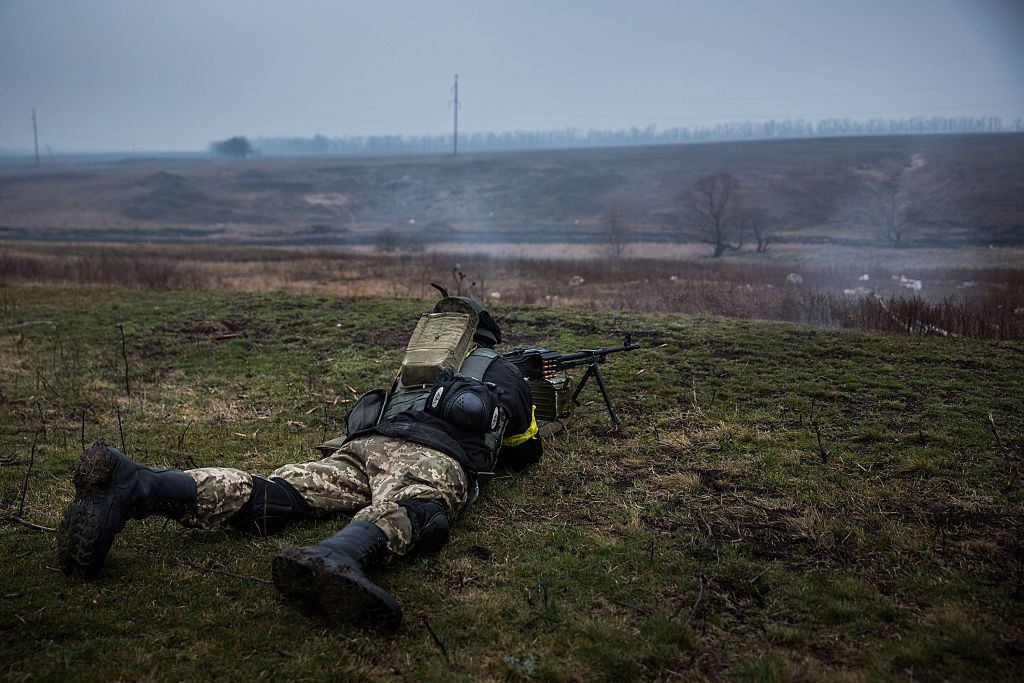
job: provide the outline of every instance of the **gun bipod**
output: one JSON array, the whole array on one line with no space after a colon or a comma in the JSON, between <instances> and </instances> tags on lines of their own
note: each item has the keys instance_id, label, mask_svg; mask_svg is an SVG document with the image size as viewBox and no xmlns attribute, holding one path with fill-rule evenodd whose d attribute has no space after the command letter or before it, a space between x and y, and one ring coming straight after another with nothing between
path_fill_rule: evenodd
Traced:
<instances>
[{"instance_id":1,"label":"gun bipod","mask_svg":"<svg viewBox=\"0 0 1024 683\"><path fill-rule=\"evenodd\" d=\"M600 361L596 360L589 364L586 371L574 392L572 398L574 405L579 406L578 396L591 376L595 378L603 397L608 412L612 420L614 426L618 429L621 425L612 403L601 373L599 366Z\"/></svg>"}]
</instances>

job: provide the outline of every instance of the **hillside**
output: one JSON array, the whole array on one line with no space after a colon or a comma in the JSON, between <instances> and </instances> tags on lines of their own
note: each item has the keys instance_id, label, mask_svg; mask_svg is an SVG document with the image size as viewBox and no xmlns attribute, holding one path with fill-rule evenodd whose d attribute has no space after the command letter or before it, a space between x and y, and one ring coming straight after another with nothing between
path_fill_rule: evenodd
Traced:
<instances>
[{"instance_id":1,"label":"hillside","mask_svg":"<svg viewBox=\"0 0 1024 683\"><path fill-rule=\"evenodd\" d=\"M866 201L863 181L894 165L914 169L918 226L910 241L916 245L1017 244L1024 241L1024 134L815 139L557 151L473 154L457 157L255 159L239 163L187 159L64 164L55 167L0 167L0 238L123 241L208 241L277 244L373 244L386 229L403 239L421 242L588 242L597 239L600 213L614 206L634 225L637 240L658 240L672 237L665 224L676 210L675 196L703 175L726 170L740 176L746 204L766 210L776 242L838 242L853 244L878 242L877 230L857 222Z\"/></svg>"},{"instance_id":2,"label":"hillside","mask_svg":"<svg viewBox=\"0 0 1024 683\"><path fill-rule=\"evenodd\" d=\"M1011 679L1024 661L1022 452L1024 376L1020 344L891 336L719 318L564 310L505 304L494 309L510 343L572 349L607 343L629 330L645 347L607 362L606 377L624 425L612 431L593 386L568 433L548 442L544 462L524 472L499 477L455 526L453 542L436 557L396 563L378 576L405 606L406 625L390 640L312 620L280 602L268 580L272 555L286 545L311 543L336 531L338 520L304 524L267 539L239 538L230 531L191 531L159 519L133 524L116 541L101 580L87 584L67 581L55 568L55 535L6 520L1 524L0 621L4 678L68 678L86 671L98 679L312 678L389 680L518 679L572 680L693 679ZM388 382L423 301L213 292L153 292L108 288L7 285L0 309L0 496L4 513L54 528L72 493L67 476L83 442L104 438L150 464L246 467L261 472L310 455L312 445L338 432L344 405L354 394Z\"/></svg>"}]
</instances>

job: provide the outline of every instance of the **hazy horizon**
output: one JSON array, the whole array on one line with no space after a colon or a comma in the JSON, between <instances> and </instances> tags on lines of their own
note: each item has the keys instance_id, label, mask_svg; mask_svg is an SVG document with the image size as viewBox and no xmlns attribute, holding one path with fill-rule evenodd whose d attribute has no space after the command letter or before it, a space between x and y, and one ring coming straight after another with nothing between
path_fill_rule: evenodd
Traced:
<instances>
[{"instance_id":1,"label":"hazy horizon","mask_svg":"<svg viewBox=\"0 0 1024 683\"><path fill-rule=\"evenodd\" d=\"M554 5L536 2L344 3L313 1L284 4L242 1L154 3L8 0L0 3L0 150L18 153L32 149L31 110L38 110L40 151L200 151L211 141L240 133L252 137L451 133L453 74L460 75L460 132L698 126L741 120L951 116L999 116L1008 122L1024 115L1024 6L1016 2L927 1L835 3L797 2L565 2Z\"/></svg>"}]
</instances>

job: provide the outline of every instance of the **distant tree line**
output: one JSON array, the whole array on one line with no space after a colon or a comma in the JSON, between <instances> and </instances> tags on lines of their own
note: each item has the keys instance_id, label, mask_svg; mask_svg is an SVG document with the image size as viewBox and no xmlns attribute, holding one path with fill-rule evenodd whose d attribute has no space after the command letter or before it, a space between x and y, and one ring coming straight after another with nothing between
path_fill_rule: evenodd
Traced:
<instances>
[{"instance_id":1,"label":"distant tree line","mask_svg":"<svg viewBox=\"0 0 1024 683\"><path fill-rule=\"evenodd\" d=\"M235 159L244 159L254 152L253 146L245 136L236 136L225 140L210 143L209 150L212 153Z\"/></svg>"},{"instance_id":2,"label":"distant tree line","mask_svg":"<svg viewBox=\"0 0 1024 683\"><path fill-rule=\"evenodd\" d=\"M792 138L880 135L907 135L953 133L992 133L1024 131L1024 119L1019 118L1007 123L999 117L922 117L856 120L845 118L824 119L816 122L799 119L736 122L696 127L675 127L658 130L655 125L615 130L583 130L572 128L543 131L520 130L495 133L462 133L459 137L459 149L470 151L587 147ZM264 155L363 155L405 153L442 153L452 149L452 135L390 135L329 137L318 134L311 137L283 137L257 138L256 145Z\"/></svg>"}]
</instances>

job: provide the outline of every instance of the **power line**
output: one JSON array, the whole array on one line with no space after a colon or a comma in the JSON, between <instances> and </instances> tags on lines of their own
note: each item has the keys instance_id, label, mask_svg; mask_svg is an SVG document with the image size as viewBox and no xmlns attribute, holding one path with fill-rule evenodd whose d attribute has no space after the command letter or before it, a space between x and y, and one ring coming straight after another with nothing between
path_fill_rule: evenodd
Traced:
<instances>
[{"instance_id":1,"label":"power line","mask_svg":"<svg viewBox=\"0 0 1024 683\"><path fill-rule=\"evenodd\" d=\"M660 119L681 120L764 119L819 118L842 118L853 116L916 112L941 111L953 109L973 109L1020 104L1024 104L1024 100L1010 100L1010 101L931 107L853 111L838 113L802 113L747 115L740 117L734 114L723 114L698 116L674 113L666 114L622 115L599 114L596 118L611 119L643 120ZM582 113L528 111L473 107L467 106L469 110L481 112L550 117L579 118L594 116L594 112Z\"/></svg>"},{"instance_id":2,"label":"power line","mask_svg":"<svg viewBox=\"0 0 1024 683\"><path fill-rule=\"evenodd\" d=\"M713 102L749 101L754 100L759 101L769 99L799 99L855 96L863 95L901 93L910 92L922 92L1012 84L1017 83L1024 83L1024 78L1018 78L993 81L898 88L837 92L811 93L768 95L750 95L704 98L685 98L686 104ZM678 100L663 98L638 98L634 97L622 98L572 98L572 102L644 102L668 104L675 104Z\"/></svg>"},{"instance_id":3,"label":"power line","mask_svg":"<svg viewBox=\"0 0 1024 683\"><path fill-rule=\"evenodd\" d=\"M345 109L347 112L358 111L369 111L383 109L390 109L419 104L423 104L428 101L423 97L412 98L406 97L406 98L387 100L383 102L373 103L365 103L355 107L346 105Z\"/></svg>"},{"instance_id":4,"label":"power line","mask_svg":"<svg viewBox=\"0 0 1024 683\"><path fill-rule=\"evenodd\" d=\"M352 121L333 122L331 127L352 127L383 123L390 123L412 119L418 120L420 117L432 114L436 115L438 110L436 106L428 109L427 108L408 111L403 114L390 117L367 119ZM270 135L260 136L263 137L293 137L290 135L284 135L280 136Z\"/></svg>"},{"instance_id":5,"label":"power line","mask_svg":"<svg viewBox=\"0 0 1024 683\"><path fill-rule=\"evenodd\" d=\"M914 87L823 93L811 93L765 96L739 96L687 99L687 104L775 99L799 99L815 97L832 97L933 91L1024 83L1024 78L991 81ZM457 135L457 120L459 107L474 111L523 115L576 118L593 115L593 111L587 114L540 111L526 111L511 109L472 106L464 104L457 96L457 87L453 87L454 99L449 101L449 105L455 105L454 122L455 135ZM395 116L349 121L335 122L334 126L351 127L380 123L391 123L417 118L436 112L433 108L418 108ZM375 104L365 104L354 109L348 109L349 112L359 112L424 102L420 99L405 99ZM673 100L663 99L610 98L574 98L571 102L606 101L622 101L662 103L671 105ZM845 114L810 114L774 115L774 118L790 118L801 116L837 117L862 114L864 112L849 112ZM735 117L731 115L711 116L691 116L671 113L657 118L686 118L701 120ZM628 120L645 119L653 116L614 115L609 114L601 117ZM885 110L871 113L883 113L896 112L901 110ZM973 108L992 105L968 105ZM773 118L769 116L757 118Z\"/></svg>"}]
</instances>

